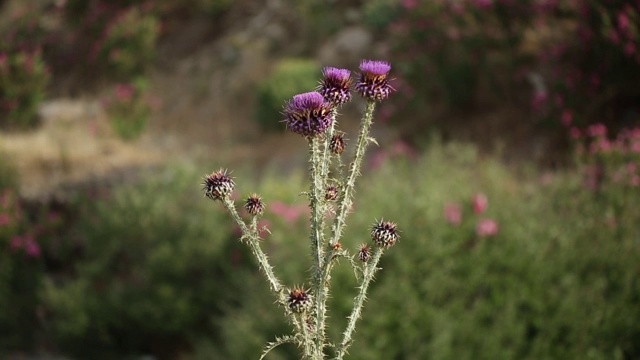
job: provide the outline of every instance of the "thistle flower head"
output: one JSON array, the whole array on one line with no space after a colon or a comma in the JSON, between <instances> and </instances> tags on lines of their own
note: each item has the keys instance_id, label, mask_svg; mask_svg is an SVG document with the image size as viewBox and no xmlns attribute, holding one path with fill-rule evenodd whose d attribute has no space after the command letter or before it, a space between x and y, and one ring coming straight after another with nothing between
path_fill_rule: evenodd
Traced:
<instances>
[{"instance_id":1,"label":"thistle flower head","mask_svg":"<svg viewBox=\"0 0 640 360\"><path fill-rule=\"evenodd\" d=\"M205 196L213 200L222 200L227 197L233 192L235 185L234 180L230 177L225 169L221 169L204 177L203 188L205 192Z\"/></svg>"},{"instance_id":2,"label":"thistle flower head","mask_svg":"<svg viewBox=\"0 0 640 360\"><path fill-rule=\"evenodd\" d=\"M388 74L391 68L390 64L383 61L363 60L360 65L360 71L361 71L359 80L356 84L356 89L360 95L367 99L374 101L381 101L387 98L392 90L394 90L389 83Z\"/></svg>"},{"instance_id":3,"label":"thistle flower head","mask_svg":"<svg viewBox=\"0 0 640 360\"><path fill-rule=\"evenodd\" d=\"M338 199L338 193L339 195L338 189L337 187L332 185L332 186L327 187L326 191L325 192L325 200L330 201L334 201Z\"/></svg>"},{"instance_id":4,"label":"thistle flower head","mask_svg":"<svg viewBox=\"0 0 640 360\"><path fill-rule=\"evenodd\" d=\"M313 301L312 296L307 292L309 291L299 287L295 287L290 293L288 297L287 303L289 308L295 313L302 313L307 311L311 309Z\"/></svg>"},{"instance_id":5,"label":"thistle flower head","mask_svg":"<svg viewBox=\"0 0 640 360\"><path fill-rule=\"evenodd\" d=\"M310 92L301 94L294 96L291 101L286 104L283 111L285 117L284 121L288 130L309 138L322 134L329 128L333 121L331 114L332 104L326 101L320 93L316 92Z\"/></svg>"},{"instance_id":6,"label":"thistle flower head","mask_svg":"<svg viewBox=\"0 0 640 360\"><path fill-rule=\"evenodd\" d=\"M246 210L250 215L255 216L260 215L264 212L265 206L263 202L261 197L256 194L252 194L252 195L248 197L246 201L244 206Z\"/></svg>"},{"instance_id":7,"label":"thistle flower head","mask_svg":"<svg viewBox=\"0 0 640 360\"><path fill-rule=\"evenodd\" d=\"M342 133L336 133L332 138L330 142L329 148L332 153L335 154L339 155L343 153L346 147L346 142Z\"/></svg>"},{"instance_id":8,"label":"thistle flower head","mask_svg":"<svg viewBox=\"0 0 640 360\"><path fill-rule=\"evenodd\" d=\"M363 262L368 262L371 257L371 252L370 247L366 244L361 244L358 254L358 259Z\"/></svg>"},{"instance_id":9,"label":"thistle flower head","mask_svg":"<svg viewBox=\"0 0 640 360\"><path fill-rule=\"evenodd\" d=\"M323 78L318 89L325 99L335 105L341 105L351 100L351 94L350 89L352 80L351 79L351 74L350 70L334 68L335 67L325 67L322 72L323 74Z\"/></svg>"},{"instance_id":10,"label":"thistle flower head","mask_svg":"<svg viewBox=\"0 0 640 360\"><path fill-rule=\"evenodd\" d=\"M381 220L372 226L371 235L372 239L377 246L384 248L388 248L394 245L400 237L395 223Z\"/></svg>"}]
</instances>

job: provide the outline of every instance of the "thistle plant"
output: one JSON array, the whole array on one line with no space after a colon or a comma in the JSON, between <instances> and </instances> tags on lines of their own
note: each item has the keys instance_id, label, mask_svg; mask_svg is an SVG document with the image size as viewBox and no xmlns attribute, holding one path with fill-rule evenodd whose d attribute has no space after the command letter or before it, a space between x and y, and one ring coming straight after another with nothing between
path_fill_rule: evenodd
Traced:
<instances>
[{"instance_id":1,"label":"thistle plant","mask_svg":"<svg viewBox=\"0 0 640 360\"><path fill-rule=\"evenodd\" d=\"M350 70L327 67L323 69L323 78L315 91L295 95L283 108L283 122L288 130L305 138L309 145L309 190L303 193L308 199L311 212L309 241L311 253L310 278L300 280L308 286L286 286L276 276L267 256L262 249L258 220L268 208L259 195L254 193L245 200L244 207L251 218L247 223L239 214L231 195L235 188L235 182L227 170L221 169L204 177L203 189L207 198L222 203L242 231L240 241L249 246L268 282L271 290L292 326L292 333L278 337L266 345L260 359L264 358L269 351L284 343L293 343L301 349L303 359L315 360L326 359L330 352L335 360L343 359L352 343L356 324L361 317L369 286L379 268L378 263L383 253L398 242L399 232L396 224L382 219L375 221L370 229L371 244L354 245L353 255L341 242L347 218L352 209L356 181L361 173L363 159L368 145L376 141L369 136L376 104L388 98L393 89L390 85L388 75L391 68L387 62L362 60L359 76L354 85ZM333 267L339 258L345 258L352 268L359 283L352 310L340 340L332 343L326 335L327 303L330 292L330 280ZM367 104L361 122L352 159L347 167L342 158L348 145L343 132L337 130L338 108L351 100L353 89L365 99Z\"/></svg>"}]
</instances>

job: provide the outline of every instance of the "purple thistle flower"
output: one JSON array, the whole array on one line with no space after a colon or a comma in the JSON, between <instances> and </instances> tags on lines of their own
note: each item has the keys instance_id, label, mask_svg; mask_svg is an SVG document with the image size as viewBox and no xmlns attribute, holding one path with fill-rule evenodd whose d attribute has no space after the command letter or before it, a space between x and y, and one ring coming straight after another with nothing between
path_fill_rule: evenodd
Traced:
<instances>
[{"instance_id":1,"label":"purple thistle flower","mask_svg":"<svg viewBox=\"0 0 640 360\"><path fill-rule=\"evenodd\" d=\"M356 89L361 96L373 101L381 101L387 98L392 90L395 90L390 85L387 77L391 67L389 63L383 61L363 60L359 67L361 71L359 80L356 84Z\"/></svg>"},{"instance_id":2,"label":"purple thistle flower","mask_svg":"<svg viewBox=\"0 0 640 360\"><path fill-rule=\"evenodd\" d=\"M350 89L352 81L351 76L351 71L346 69L340 69L332 67L325 67L322 72L323 74L323 79L320 84L318 90L324 97L328 101L336 105L341 105L351 100L351 94Z\"/></svg>"},{"instance_id":3,"label":"purple thistle flower","mask_svg":"<svg viewBox=\"0 0 640 360\"><path fill-rule=\"evenodd\" d=\"M322 134L329 128L333 120L331 114L332 104L326 101L320 93L316 92L306 93L295 95L290 102L285 105L283 113L285 117L284 121L288 130L309 138Z\"/></svg>"}]
</instances>

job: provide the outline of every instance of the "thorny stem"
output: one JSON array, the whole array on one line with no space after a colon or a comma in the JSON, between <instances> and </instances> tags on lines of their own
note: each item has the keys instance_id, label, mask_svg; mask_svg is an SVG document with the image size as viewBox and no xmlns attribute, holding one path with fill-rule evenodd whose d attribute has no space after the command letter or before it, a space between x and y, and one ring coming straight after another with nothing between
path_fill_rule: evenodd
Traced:
<instances>
[{"instance_id":1,"label":"thorny stem","mask_svg":"<svg viewBox=\"0 0 640 360\"><path fill-rule=\"evenodd\" d=\"M354 301L354 306L351 313L348 318L349 320L347 327L343 334L343 340L338 348L335 360L342 360L348 348L352 342L352 337L357 321L360 317L370 282L373 280L375 273L378 270L377 265L383 252L382 248L377 247L373 255L364 270L363 279L359 288L360 290Z\"/></svg>"},{"instance_id":2,"label":"thorny stem","mask_svg":"<svg viewBox=\"0 0 640 360\"><path fill-rule=\"evenodd\" d=\"M355 152L355 156L350 168L348 180L344 186L343 192L339 206L338 212L334 224L332 238L330 244L335 244L341 237L345 222L352 205L352 200L356 177L360 175L360 170L361 166L369 139L369 132L372 122L373 114L375 107L375 101L368 101L364 115L361 122L361 127Z\"/></svg>"},{"instance_id":3,"label":"thorny stem","mask_svg":"<svg viewBox=\"0 0 640 360\"><path fill-rule=\"evenodd\" d=\"M318 272L314 274L316 291L318 296L315 303L316 307L316 352L316 356L318 360L324 358L323 347L324 349L325 335L326 299L328 292L327 278L323 275L330 261L331 253L331 249L327 249L327 256L318 268ZM337 109L333 108L331 113L332 123L325 135L320 164L320 176L321 190L325 190L328 185L329 159L331 155L329 149L331 140L333 136L336 123ZM324 213L326 210L326 206L324 206L324 198L318 199L323 202L322 210L320 213L320 232L324 235L325 219ZM319 245L321 249L324 244L324 238ZM318 257L322 257L321 253L319 253Z\"/></svg>"},{"instance_id":4,"label":"thorny stem","mask_svg":"<svg viewBox=\"0 0 640 360\"><path fill-rule=\"evenodd\" d=\"M321 156L319 146L319 138L313 137L310 141L311 188L309 193L311 210L311 249L314 263L312 269L312 274L317 277L318 271L322 265L322 259L323 253L322 249L323 235L321 227L321 218L324 217L323 211L323 204L321 203L324 199L321 194L323 187L320 171L320 164Z\"/></svg>"},{"instance_id":5,"label":"thorny stem","mask_svg":"<svg viewBox=\"0 0 640 360\"><path fill-rule=\"evenodd\" d=\"M309 330L305 319L306 313L302 313L304 314L300 314L300 327L302 332L304 345L304 356L309 359L313 359L314 353L313 347L313 343L310 337Z\"/></svg>"},{"instance_id":6,"label":"thorny stem","mask_svg":"<svg viewBox=\"0 0 640 360\"><path fill-rule=\"evenodd\" d=\"M224 198L223 203L240 228L252 251L258 261L260 267L265 274L270 284L271 290L276 294L281 292L283 288L279 281L276 277L266 255L260 247L258 234L257 231L257 226L253 229L249 229L236 210L234 202L228 198Z\"/></svg>"},{"instance_id":7,"label":"thorny stem","mask_svg":"<svg viewBox=\"0 0 640 360\"><path fill-rule=\"evenodd\" d=\"M355 181L360 172L361 166L369 139L369 132L372 122L373 114L375 107L375 102L369 101L361 122L361 128L355 153L354 159L351 166L348 180L344 187L338 212L334 224L332 237L327 250L327 254L323 262L317 285L316 309L317 327L318 336L317 339L317 349L322 356L322 347L324 343L325 324L326 314L326 302L329 296L329 282L333 265L331 249L333 245L337 243L341 236L347 215L351 207L352 201L352 193L355 185Z\"/></svg>"},{"instance_id":8,"label":"thorny stem","mask_svg":"<svg viewBox=\"0 0 640 360\"><path fill-rule=\"evenodd\" d=\"M277 297L277 302L284 306L286 315L299 333L304 330L305 325L298 322L294 313L287 308L287 295L285 289L275 275L266 255L261 249L259 241L259 230L257 227L257 217L253 217L250 227L245 223L238 213L232 200L227 197L222 202L229 212L240 228L243 234L242 239L246 239L248 244L257 260L269 283L271 289Z\"/></svg>"},{"instance_id":9,"label":"thorny stem","mask_svg":"<svg viewBox=\"0 0 640 360\"><path fill-rule=\"evenodd\" d=\"M320 139L316 137L310 139L311 183L310 195L311 215L311 244L314 260L312 272L314 287L319 295L322 293L322 288L320 272L323 267L323 250L324 234L323 230L324 220L324 198L321 193L325 186L325 181L322 172L325 171L322 162L324 155L320 150ZM318 326L315 335L315 359L323 359L324 329ZM316 324L321 325L320 313L316 310ZM317 307L318 301L315 302Z\"/></svg>"}]
</instances>

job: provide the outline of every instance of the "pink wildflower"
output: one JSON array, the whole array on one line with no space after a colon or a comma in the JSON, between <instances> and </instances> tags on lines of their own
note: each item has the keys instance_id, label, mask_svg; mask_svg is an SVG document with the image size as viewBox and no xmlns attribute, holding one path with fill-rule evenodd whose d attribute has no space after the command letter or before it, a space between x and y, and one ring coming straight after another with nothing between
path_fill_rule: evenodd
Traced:
<instances>
[{"instance_id":1,"label":"pink wildflower","mask_svg":"<svg viewBox=\"0 0 640 360\"><path fill-rule=\"evenodd\" d=\"M491 219L483 219L478 222L476 228L476 232L478 236L483 237L489 237L494 236L498 234L498 226L497 222Z\"/></svg>"},{"instance_id":2,"label":"pink wildflower","mask_svg":"<svg viewBox=\"0 0 640 360\"><path fill-rule=\"evenodd\" d=\"M492 0L473 0L473 3L477 8L482 9L486 9L491 7L492 5Z\"/></svg>"},{"instance_id":3,"label":"pink wildflower","mask_svg":"<svg viewBox=\"0 0 640 360\"><path fill-rule=\"evenodd\" d=\"M631 57L635 54L636 50L636 46L635 45L633 42L630 41L626 43L624 48L624 52L626 56Z\"/></svg>"},{"instance_id":4,"label":"pink wildflower","mask_svg":"<svg viewBox=\"0 0 640 360\"><path fill-rule=\"evenodd\" d=\"M39 258L41 254L41 249L39 245L31 235L30 235L23 237L23 242L25 250L26 255L32 258Z\"/></svg>"},{"instance_id":5,"label":"pink wildflower","mask_svg":"<svg viewBox=\"0 0 640 360\"><path fill-rule=\"evenodd\" d=\"M450 203L445 206L444 211L444 215L448 223L455 226L459 226L462 222L462 210L460 206L458 204L454 203Z\"/></svg>"},{"instance_id":6,"label":"pink wildflower","mask_svg":"<svg viewBox=\"0 0 640 360\"><path fill-rule=\"evenodd\" d=\"M115 90L115 94L117 99L122 102L130 102L132 99L135 93L135 89L131 85L127 84L117 84Z\"/></svg>"},{"instance_id":7,"label":"pink wildflower","mask_svg":"<svg viewBox=\"0 0 640 360\"><path fill-rule=\"evenodd\" d=\"M24 242L22 237L18 236L14 236L11 240L10 243L10 247L12 251L16 251L22 248Z\"/></svg>"},{"instance_id":8,"label":"pink wildflower","mask_svg":"<svg viewBox=\"0 0 640 360\"><path fill-rule=\"evenodd\" d=\"M411 10L416 8L419 4L418 0L403 0L402 3L403 7L408 10Z\"/></svg>"},{"instance_id":9,"label":"pink wildflower","mask_svg":"<svg viewBox=\"0 0 640 360\"><path fill-rule=\"evenodd\" d=\"M622 31L626 31L629 27L629 20L628 15L621 11L618 15L618 28Z\"/></svg>"},{"instance_id":10,"label":"pink wildflower","mask_svg":"<svg viewBox=\"0 0 640 360\"><path fill-rule=\"evenodd\" d=\"M562 113L561 120L562 124L566 127L569 127L572 123L573 119L573 115L571 111L565 109Z\"/></svg>"},{"instance_id":11,"label":"pink wildflower","mask_svg":"<svg viewBox=\"0 0 640 360\"><path fill-rule=\"evenodd\" d=\"M298 206L291 206L281 202L276 201L269 205L270 212L271 212L280 217L284 220L289 223L293 223L297 221L301 216L309 213L309 209L306 205Z\"/></svg>"},{"instance_id":12,"label":"pink wildflower","mask_svg":"<svg viewBox=\"0 0 640 360\"><path fill-rule=\"evenodd\" d=\"M569 133L571 138L575 140L579 139L582 137L582 133L580 129L576 127L571 127Z\"/></svg>"},{"instance_id":13,"label":"pink wildflower","mask_svg":"<svg viewBox=\"0 0 640 360\"><path fill-rule=\"evenodd\" d=\"M594 124L589 126L586 131L589 136L594 137L603 137L607 135L607 129L605 125L600 123L596 124Z\"/></svg>"},{"instance_id":14,"label":"pink wildflower","mask_svg":"<svg viewBox=\"0 0 640 360\"><path fill-rule=\"evenodd\" d=\"M11 219L9 215L7 214L0 214L0 227L6 226L10 224L11 223Z\"/></svg>"},{"instance_id":15,"label":"pink wildflower","mask_svg":"<svg viewBox=\"0 0 640 360\"><path fill-rule=\"evenodd\" d=\"M484 213L488 207L488 201L487 196L481 193L477 193L472 199L472 202L473 210L475 214L480 215Z\"/></svg>"}]
</instances>

